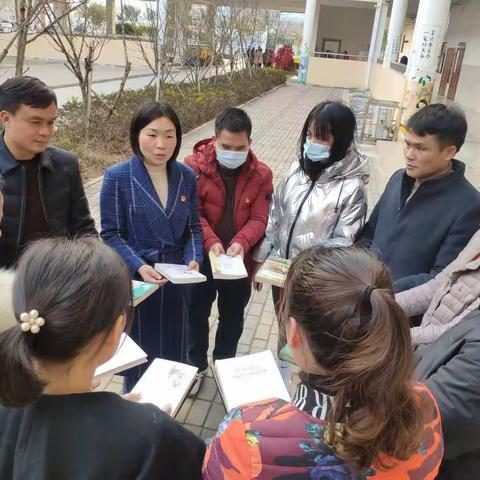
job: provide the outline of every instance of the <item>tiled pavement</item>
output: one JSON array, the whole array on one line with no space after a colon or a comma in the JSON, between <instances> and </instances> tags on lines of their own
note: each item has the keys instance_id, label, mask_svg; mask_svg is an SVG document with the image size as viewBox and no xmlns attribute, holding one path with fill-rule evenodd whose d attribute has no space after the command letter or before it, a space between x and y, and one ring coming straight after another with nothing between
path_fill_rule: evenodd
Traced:
<instances>
[{"instance_id":1,"label":"tiled pavement","mask_svg":"<svg viewBox=\"0 0 480 480\"><path fill-rule=\"evenodd\" d=\"M312 107L321 101L327 99L347 100L349 92L339 89L331 89L309 86L300 86L292 83L281 87L243 106L251 117L253 125L253 148L258 157L272 168L275 183L283 176L295 158L300 132L305 118ZM238 348L239 355L257 352L269 348L275 353L278 333L270 290L265 285L263 291L254 293L246 310L244 330ZM224 415L225 411L212 376L210 372L196 398L187 398L177 416L177 420L184 424L190 430L206 439L213 435ZM372 155L372 176L369 185L370 206L376 201L384 186L387 179L383 169L376 169L375 147L364 147L367 154ZM189 153L196 142L213 134L213 121L185 134L179 158L183 158ZM92 210L98 225L99 221L98 197L102 179L91 182L86 188ZM212 345L216 330L218 313L214 304L211 319L210 341ZM108 387L117 391L120 385L115 379Z\"/></svg>"}]
</instances>

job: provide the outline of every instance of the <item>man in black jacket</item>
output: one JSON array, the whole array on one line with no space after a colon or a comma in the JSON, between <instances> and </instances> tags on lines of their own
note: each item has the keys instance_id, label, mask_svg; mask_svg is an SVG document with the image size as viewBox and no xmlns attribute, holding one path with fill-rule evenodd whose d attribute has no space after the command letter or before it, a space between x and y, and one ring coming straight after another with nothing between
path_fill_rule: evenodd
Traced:
<instances>
[{"instance_id":1,"label":"man in black jacket","mask_svg":"<svg viewBox=\"0 0 480 480\"><path fill-rule=\"evenodd\" d=\"M54 92L38 79L26 76L9 79L0 86L0 118L3 128L3 133L0 137L0 173L3 177L5 184L3 191L4 199L4 216L1 224L0 251L0 267L9 267L14 265L26 244L37 239L48 236L62 236L97 235L84 191L77 161L73 154L57 148L48 146L54 130L54 124L58 114L56 97Z\"/></svg>"},{"instance_id":2,"label":"man in black jacket","mask_svg":"<svg viewBox=\"0 0 480 480\"><path fill-rule=\"evenodd\" d=\"M438 104L431 104L418 111L409 120L405 143L405 156L406 168L398 171L392 176L366 224L356 240L369 245L390 268L396 290L401 291L417 286L429 280L454 260L480 226L480 192L464 177L465 165L454 158L464 142L467 130L467 124L464 114L456 108Z\"/></svg>"},{"instance_id":3,"label":"man in black jacket","mask_svg":"<svg viewBox=\"0 0 480 480\"><path fill-rule=\"evenodd\" d=\"M445 453L437 480L470 480L479 478L480 464L480 311L476 308L458 324L447 331L433 343L419 346L416 351L418 363L415 372L417 378L428 386L436 399L441 414Z\"/></svg>"}]
</instances>

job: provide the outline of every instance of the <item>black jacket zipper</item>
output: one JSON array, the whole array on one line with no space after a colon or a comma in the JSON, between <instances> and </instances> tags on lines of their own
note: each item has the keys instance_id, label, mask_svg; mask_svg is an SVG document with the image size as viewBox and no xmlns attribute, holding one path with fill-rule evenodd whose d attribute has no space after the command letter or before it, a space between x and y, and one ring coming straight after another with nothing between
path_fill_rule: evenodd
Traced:
<instances>
[{"instance_id":1,"label":"black jacket zipper","mask_svg":"<svg viewBox=\"0 0 480 480\"><path fill-rule=\"evenodd\" d=\"M21 199L20 218L20 222L18 232L17 242L15 252L16 250L15 258L18 258L19 254L19 250L21 239L23 234L23 230L25 217L26 190L26 175L25 168L22 164L21 169L21 180L22 186L21 184L22 192Z\"/></svg>"}]
</instances>

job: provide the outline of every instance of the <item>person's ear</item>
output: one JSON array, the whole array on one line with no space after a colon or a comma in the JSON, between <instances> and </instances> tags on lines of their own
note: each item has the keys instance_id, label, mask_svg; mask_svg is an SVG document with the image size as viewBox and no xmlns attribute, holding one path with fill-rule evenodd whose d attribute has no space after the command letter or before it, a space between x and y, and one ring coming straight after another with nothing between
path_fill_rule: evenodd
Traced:
<instances>
[{"instance_id":1,"label":"person's ear","mask_svg":"<svg viewBox=\"0 0 480 480\"><path fill-rule=\"evenodd\" d=\"M11 113L5 110L1 110L0 113L0 121L3 127L5 128L6 125L12 116Z\"/></svg>"},{"instance_id":2,"label":"person's ear","mask_svg":"<svg viewBox=\"0 0 480 480\"><path fill-rule=\"evenodd\" d=\"M455 156L458 152L457 147L453 145L449 145L451 146L446 147L443 152L445 160L447 161L451 161Z\"/></svg>"},{"instance_id":3,"label":"person's ear","mask_svg":"<svg viewBox=\"0 0 480 480\"><path fill-rule=\"evenodd\" d=\"M302 338L300 330L298 323L294 317L289 317L287 321L286 328L287 342L289 346L293 349L298 349L302 342Z\"/></svg>"}]
</instances>

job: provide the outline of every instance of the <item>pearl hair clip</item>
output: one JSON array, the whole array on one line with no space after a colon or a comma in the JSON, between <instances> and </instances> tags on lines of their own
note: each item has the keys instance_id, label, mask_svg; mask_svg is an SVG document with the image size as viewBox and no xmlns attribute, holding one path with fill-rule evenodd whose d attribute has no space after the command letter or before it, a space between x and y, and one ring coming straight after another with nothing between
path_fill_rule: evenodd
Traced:
<instances>
[{"instance_id":1,"label":"pearl hair clip","mask_svg":"<svg viewBox=\"0 0 480 480\"><path fill-rule=\"evenodd\" d=\"M38 310L31 310L29 313L25 312L20 315L20 324L22 332L30 332L33 334L37 334L42 326L46 324L44 318L40 317Z\"/></svg>"}]
</instances>

